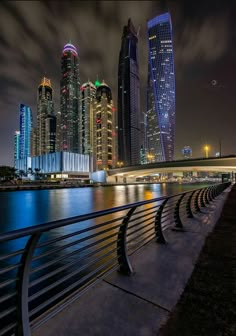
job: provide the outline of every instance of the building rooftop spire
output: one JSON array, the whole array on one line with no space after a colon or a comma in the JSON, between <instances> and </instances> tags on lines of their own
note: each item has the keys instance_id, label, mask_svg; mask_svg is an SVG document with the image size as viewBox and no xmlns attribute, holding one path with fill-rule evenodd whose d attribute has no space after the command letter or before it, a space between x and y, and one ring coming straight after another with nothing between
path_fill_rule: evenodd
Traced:
<instances>
[{"instance_id":1,"label":"building rooftop spire","mask_svg":"<svg viewBox=\"0 0 236 336\"><path fill-rule=\"evenodd\" d=\"M51 80L45 77L43 77L41 82L39 86L47 86L51 88L52 88L51 84Z\"/></svg>"}]
</instances>

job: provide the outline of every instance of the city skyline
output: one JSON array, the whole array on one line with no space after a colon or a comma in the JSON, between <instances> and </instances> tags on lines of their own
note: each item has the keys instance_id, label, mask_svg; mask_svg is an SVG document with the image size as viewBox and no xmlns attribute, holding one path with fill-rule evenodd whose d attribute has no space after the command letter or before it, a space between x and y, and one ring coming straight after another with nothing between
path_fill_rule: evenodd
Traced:
<instances>
[{"instance_id":1,"label":"city skyline","mask_svg":"<svg viewBox=\"0 0 236 336\"><path fill-rule=\"evenodd\" d=\"M110 84L114 97L114 103L117 108L117 83L118 59L122 29L130 16L136 27L141 23L139 52L141 85L141 99L144 100L144 88L146 84L147 64L147 40L146 21L165 11L161 3L147 1L139 3L137 9L134 2L96 2L92 2L86 17L87 22L89 16L96 26L95 30L90 27L81 16L89 7L84 3L71 4L70 11L65 4L54 3L47 4L28 2L13 2L2 5L4 15L9 21L2 20L2 38L3 46L0 50L2 57L2 75L4 84L1 88L1 119L0 140L2 144L0 152L0 164L13 164L14 138L14 131L18 129L17 120L17 108L20 103L24 103L32 108L35 121L36 115L36 90L39 80L45 75L52 80L55 96L55 111L59 111L60 55L64 44L70 40L79 50L81 70L81 82L86 81L89 77L93 82L96 78L103 79ZM220 138L222 146L222 154L228 154L235 153L234 147L235 139L233 126L235 103L233 94L235 85L233 75L236 69L236 65L233 59L235 53L233 29L233 5L208 1L199 8L191 9L187 2L177 6L173 1L167 1L174 26L174 44L176 76L177 121L176 130L176 158L181 157L181 148L187 143L192 147L194 157L204 155L202 147L207 142L211 147L211 156L218 152ZM20 32L24 46L15 43ZM63 16L64 20L62 25L63 29L59 29L59 19ZM109 30L104 23L104 18L109 18ZM11 68L5 66L6 61L11 61ZM95 17L95 10L100 12L100 16ZM55 14L55 18L51 15L50 10ZM112 16L116 12L118 16ZM50 14L53 20L49 20Z\"/></svg>"}]
</instances>

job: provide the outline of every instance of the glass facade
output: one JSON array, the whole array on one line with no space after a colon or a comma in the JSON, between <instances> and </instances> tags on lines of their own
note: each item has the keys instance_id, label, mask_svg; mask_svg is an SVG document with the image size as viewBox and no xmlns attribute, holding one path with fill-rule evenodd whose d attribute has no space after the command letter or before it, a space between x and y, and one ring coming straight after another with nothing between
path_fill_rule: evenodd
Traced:
<instances>
[{"instance_id":1,"label":"glass facade","mask_svg":"<svg viewBox=\"0 0 236 336\"><path fill-rule=\"evenodd\" d=\"M128 20L128 25L124 27L119 58L118 79L118 160L123 163L123 165L127 166L140 163L140 149L141 147L143 134L141 128L140 96L140 82L139 75L138 54L137 50L138 36L136 31L132 23L131 19Z\"/></svg>"},{"instance_id":2,"label":"glass facade","mask_svg":"<svg viewBox=\"0 0 236 336\"><path fill-rule=\"evenodd\" d=\"M32 157L16 160L16 165L15 167L19 170L24 170L26 173L28 168L30 168L34 171L39 168L40 173L46 173L44 174L53 173L72 173L75 175L79 173L89 173L89 156L80 154L65 152L56 152L54 153L48 153L40 156Z\"/></svg>"},{"instance_id":3,"label":"glass facade","mask_svg":"<svg viewBox=\"0 0 236 336\"><path fill-rule=\"evenodd\" d=\"M29 106L28 106L24 104L20 104L20 158L23 158L28 157L32 154L30 153L31 147L31 133L33 120L32 119L32 112Z\"/></svg>"},{"instance_id":4,"label":"glass facade","mask_svg":"<svg viewBox=\"0 0 236 336\"><path fill-rule=\"evenodd\" d=\"M68 43L64 47L62 54L61 61L61 70L62 76L61 80L60 105L60 117L57 123L57 150L62 151L67 151L77 153L79 152L79 100L80 96L79 91L79 71L78 56L77 49L72 44Z\"/></svg>"},{"instance_id":5,"label":"glass facade","mask_svg":"<svg viewBox=\"0 0 236 336\"><path fill-rule=\"evenodd\" d=\"M55 118L53 106L53 92L50 80L44 77L41 82L38 88L37 111L37 128L36 151L35 155L42 155L51 152L55 152L55 148L56 134L55 125L53 128L53 123L55 123ZM52 120L52 124L49 128L49 124Z\"/></svg>"},{"instance_id":6,"label":"glass facade","mask_svg":"<svg viewBox=\"0 0 236 336\"><path fill-rule=\"evenodd\" d=\"M16 165L16 160L20 159L20 131L15 131L14 140L14 162Z\"/></svg>"},{"instance_id":7,"label":"glass facade","mask_svg":"<svg viewBox=\"0 0 236 336\"><path fill-rule=\"evenodd\" d=\"M147 141L148 151L155 157L155 161L170 161L174 159L175 131L175 84L174 61L172 35L172 27L170 13L165 13L154 18L147 23L148 31L149 66L147 97Z\"/></svg>"}]
</instances>

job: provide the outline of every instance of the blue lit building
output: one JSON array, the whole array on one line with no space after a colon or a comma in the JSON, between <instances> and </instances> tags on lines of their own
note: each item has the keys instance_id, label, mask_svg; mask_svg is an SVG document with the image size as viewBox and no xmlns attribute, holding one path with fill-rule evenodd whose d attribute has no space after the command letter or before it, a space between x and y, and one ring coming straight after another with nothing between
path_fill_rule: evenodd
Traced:
<instances>
[{"instance_id":1,"label":"blue lit building","mask_svg":"<svg viewBox=\"0 0 236 336\"><path fill-rule=\"evenodd\" d=\"M170 13L165 13L148 21L147 25L148 29L148 43L149 55L147 95L147 124L146 129L147 145L147 149L150 154L154 155L156 161L170 161L174 159L175 131L175 84L174 61L172 35L172 27Z\"/></svg>"},{"instance_id":2,"label":"blue lit building","mask_svg":"<svg viewBox=\"0 0 236 336\"><path fill-rule=\"evenodd\" d=\"M33 124L32 116L32 112L30 107L24 104L20 104L20 158L25 158L30 156L31 155L30 151L31 147L31 140L32 122Z\"/></svg>"},{"instance_id":3,"label":"blue lit building","mask_svg":"<svg viewBox=\"0 0 236 336\"><path fill-rule=\"evenodd\" d=\"M184 158L184 159L188 159L192 157L192 150L190 146L184 146L182 150L182 154Z\"/></svg>"},{"instance_id":4,"label":"blue lit building","mask_svg":"<svg viewBox=\"0 0 236 336\"><path fill-rule=\"evenodd\" d=\"M15 131L14 140L14 162L16 165L16 160L20 159L20 133L19 131Z\"/></svg>"},{"instance_id":5,"label":"blue lit building","mask_svg":"<svg viewBox=\"0 0 236 336\"><path fill-rule=\"evenodd\" d=\"M30 167L34 173L36 169L42 174L47 175L52 178L77 178L81 179L89 177L89 155L85 155L81 154L62 151L60 152L48 153L40 156L20 158L21 159L16 160L15 167L18 170L22 170L27 172Z\"/></svg>"}]
</instances>

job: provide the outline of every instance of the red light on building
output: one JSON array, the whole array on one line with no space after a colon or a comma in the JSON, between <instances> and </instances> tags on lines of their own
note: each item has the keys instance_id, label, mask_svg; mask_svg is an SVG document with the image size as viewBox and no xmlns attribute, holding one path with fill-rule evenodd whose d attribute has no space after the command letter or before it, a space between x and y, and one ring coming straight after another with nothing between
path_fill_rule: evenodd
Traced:
<instances>
[{"instance_id":1,"label":"red light on building","mask_svg":"<svg viewBox=\"0 0 236 336\"><path fill-rule=\"evenodd\" d=\"M114 111L115 113L116 109L113 105L112 110L113 113Z\"/></svg>"},{"instance_id":2,"label":"red light on building","mask_svg":"<svg viewBox=\"0 0 236 336\"><path fill-rule=\"evenodd\" d=\"M64 93L68 90L64 89L63 88L62 93Z\"/></svg>"},{"instance_id":3,"label":"red light on building","mask_svg":"<svg viewBox=\"0 0 236 336\"><path fill-rule=\"evenodd\" d=\"M97 118L96 121L97 124L101 123L101 118Z\"/></svg>"},{"instance_id":4,"label":"red light on building","mask_svg":"<svg viewBox=\"0 0 236 336\"><path fill-rule=\"evenodd\" d=\"M112 132L112 136L116 136L116 132Z\"/></svg>"}]
</instances>

